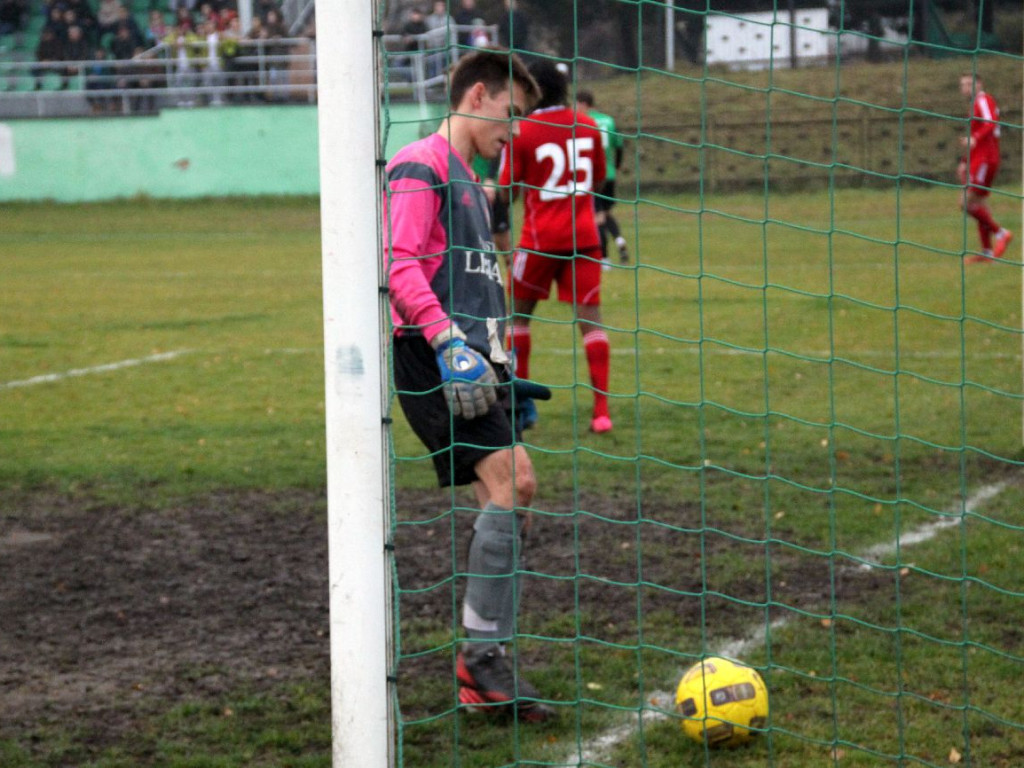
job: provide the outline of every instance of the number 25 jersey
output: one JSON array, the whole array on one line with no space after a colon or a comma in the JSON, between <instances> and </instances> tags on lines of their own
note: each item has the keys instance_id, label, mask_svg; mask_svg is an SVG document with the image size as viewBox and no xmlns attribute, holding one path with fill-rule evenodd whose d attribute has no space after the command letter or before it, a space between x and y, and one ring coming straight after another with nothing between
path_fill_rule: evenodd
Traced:
<instances>
[{"instance_id":1,"label":"number 25 jersey","mask_svg":"<svg viewBox=\"0 0 1024 768\"><path fill-rule=\"evenodd\" d=\"M524 194L524 213L518 248L545 253L572 253L599 246L600 242L594 214L593 194L605 178L606 162L600 133L593 120L563 105L535 110L520 122L520 132L503 151L499 179L501 185L517 184Z\"/></svg>"}]
</instances>

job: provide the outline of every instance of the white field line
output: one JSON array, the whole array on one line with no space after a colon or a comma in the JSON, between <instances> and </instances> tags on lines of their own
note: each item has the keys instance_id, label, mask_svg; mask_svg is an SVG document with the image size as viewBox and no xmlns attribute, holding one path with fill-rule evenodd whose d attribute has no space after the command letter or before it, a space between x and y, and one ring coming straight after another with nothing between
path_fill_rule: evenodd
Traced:
<instances>
[{"instance_id":1,"label":"white field line","mask_svg":"<svg viewBox=\"0 0 1024 768\"><path fill-rule=\"evenodd\" d=\"M134 359L129 359L85 368L75 369L57 373L40 375L26 379L0 383L0 389L11 389L31 386L39 384L56 382L71 378L119 370L151 363L168 361L197 351L190 349L181 349ZM299 354L322 353L322 348L289 348L265 349L263 354L280 354L284 355Z\"/></svg>"},{"instance_id":2,"label":"white field line","mask_svg":"<svg viewBox=\"0 0 1024 768\"><path fill-rule=\"evenodd\" d=\"M71 378L119 370L151 363L171 360L195 352L189 348L151 355L143 358L130 359L57 373L41 375L22 380L0 383L0 389L11 389L31 386L39 384L56 382ZM323 349L318 348L291 348L265 349L263 354L280 354L284 355L299 354L320 353Z\"/></svg>"},{"instance_id":3,"label":"white field line","mask_svg":"<svg viewBox=\"0 0 1024 768\"><path fill-rule=\"evenodd\" d=\"M900 536L897 541L887 542L870 547L861 554L860 558L866 561L860 568L872 568L881 559L903 548L928 541L943 530L960 523L963 515L997 496L1006 489L1007 483L1001 482L983 486L968 497L961 512L960 507L951 508L945 516L935 522L927 523ZM636 715L631 715L628 721L605 731L586 742L557 765L564 768L584 766L597 762L606 755L608 751L632 736L637 729ZM753 625L743 637L730 640L716 648L709 648L709 654L741 659L748 652L763 645L766 633L764 625ZM649 723L666 719L674 707L674 692L656 691L647 695L647 701L638 715L644 722ZM788 624L788 619L782 618L771 622L768 632L777 631Z\"/></svg>"},{"instance_id":4,"label":"white field line","mask_svg":"<svg viewBox=\"0 0 1024 768\"><path fill-rule=\"evenodd\" d=\"M962 514L959 508L951 509L942 517L932 522L923 525L901 536L896 540L879 544L869 548L859 556L866 561L860 567L865 570L873 567L886 557L895 553L899 549L928 541L944 529L961 524L963 514L968 514L975 508L996 497L1006 489L1008 483L1000 482L981 487L967 498Z\"/></svg>"},{"instance_id":5,"label":"white field line","mask_svg":"<svg viewBox=\"0 0 1024 768\"><path fill-rule=\"evenodd\" d=\"M629 720L600 734L582 745L577 756L568 757L566 762L555 764L561 766L579 766L595 762L609 750L632 735L637 729L635 718L631 716ZM674 705L674 694L666 692L658 691L648 695L649 708L645 706L639 713L639 717L646 722L654 722L666 717L664 712L672 709Z\"/></svg>"},{"instance_id":6,"label":"white field line","mask_svg":"<svg viewBox=\"0 0 1024 768\"><path fill-rule=\"evenodd\" d=\"M56 373L40 375L26 379L0 383L0 389L10 389L33 386L39 384L57 382L71 378L119 370L142 365L170 360L190 353L193 350L183 349L163 353L159 353L141 358L129 359Z\"/></svg>"}]
</instances>

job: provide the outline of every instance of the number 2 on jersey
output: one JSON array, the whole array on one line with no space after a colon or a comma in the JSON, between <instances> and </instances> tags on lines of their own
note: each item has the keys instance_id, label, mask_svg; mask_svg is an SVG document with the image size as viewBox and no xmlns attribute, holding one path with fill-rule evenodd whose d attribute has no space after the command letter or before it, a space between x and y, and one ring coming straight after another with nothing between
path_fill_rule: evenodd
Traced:
<instances>
[{"instance_id":1,"label":"number 2 on jersey","mask_svg":"<svg viewBox=\"0 0 1024 768\"><path fill-rule=\"evenodd\" d=\"M539 199L546 202L568 196L586 193L592 191L593 173L593 160L589 153L594 149L594 141L592 137L569 138L563 146L553 142L544 143L534 150L538 164L548 159L552 161L551 172L539 192Z\"/></svg>"}]
</instances>

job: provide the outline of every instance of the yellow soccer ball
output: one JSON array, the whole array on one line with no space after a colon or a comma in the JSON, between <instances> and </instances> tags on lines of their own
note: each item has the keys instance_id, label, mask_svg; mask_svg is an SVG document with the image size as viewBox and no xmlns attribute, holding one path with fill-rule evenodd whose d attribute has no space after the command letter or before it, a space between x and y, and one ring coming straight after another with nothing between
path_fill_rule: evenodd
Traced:
<instances>
[{"instance_id":1,"label":"yellow soccer ball","mask_svg":"<svg viewBox=\"0 0 1024 768\"><path fill-rule=\"evenodd\" d=\"M710 657L686 669L676 691L676 709L682 717L681 724L683 731L694 740L704 742L713 747L733 747L749 741L766 725L769 711L769 699L767 689L761 675L751 667L720 657Z\"/></svg>"}]
</instances>

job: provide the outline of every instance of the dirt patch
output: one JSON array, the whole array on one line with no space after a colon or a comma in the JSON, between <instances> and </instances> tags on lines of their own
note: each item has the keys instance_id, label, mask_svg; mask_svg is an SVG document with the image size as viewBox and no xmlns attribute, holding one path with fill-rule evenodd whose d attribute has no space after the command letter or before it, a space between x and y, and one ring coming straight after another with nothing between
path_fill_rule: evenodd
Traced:
<instances>
[{"instance_id":1,"label":"dirt patch","mask_svg":"<svg viewBox=\"0 0 1024 768\"><path fill-rule=\"evenodd\" d=\"M312 493L274 494L216 494L187 509L141 510L102 506L50 495L35 495L19 500L0 522L0 735L10 737L52 721L72 719L102 742L106 733L112 740L152 703L171 704L215 695L241 686L258 688L294 678L328 677L325 517L321 500Z\"/></svg>"},{"instance_id":2,"label":"dirt patch","mask_svg":"<svg viewBox=\"0 0 1024 768\"><path fill-rule=\"evenodd\" d=\"M206 700L235 690L260 691L295 680L320 680L327 689L329 672L326 516L322 493L214 493L189 507L159 509L116 507L54 494L32 494L6 503L0 522L0 737L18 739L44 723L74 723L98 749L117 742L140 716L192 700ZM767 597L763 564L753 563L749 574L719 574L706 563L737 545L724 533L694 534L698 510L647 501L641 518L634 499L582 498L578 509L553 507L537 518L529 537L527 566L548 577L530 579L523 620L537 625L570 611L586 617L585 631L611 639L634 632L639 611L673 610L683 620L698 621L717 587L734 598L715 604L720 631L741 630L748 620L743 601L758 603ZM462 569L473 513L446 514L444 493L403 493L399 499L402 523L395 534L398 586L411 591L402 598L401 619L457 626L459 580L452 580L453 567ZM834 574L777 551L772 562L774 598L800 608L822 603L832 588ZM871 590L882 584L873 577L851 574L838 581L838 589Z\"/></svg>"}]
</instances>

